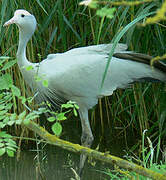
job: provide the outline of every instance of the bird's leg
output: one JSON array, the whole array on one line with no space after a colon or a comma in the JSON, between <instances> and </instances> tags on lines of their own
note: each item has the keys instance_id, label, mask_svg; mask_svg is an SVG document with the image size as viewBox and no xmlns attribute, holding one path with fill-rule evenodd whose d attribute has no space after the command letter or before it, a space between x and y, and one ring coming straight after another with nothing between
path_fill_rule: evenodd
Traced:
<instances>
[{"instance_id":1,"label":"bird's leg","mask_svg":"<svg viewBox=\"0 0 166 180\"><path fill-rule=\"evenodd\" d=\"M94 137L93 136L90 125L88 115L88 109L83 107L80 107L79 112L81 121L82 129L81 144L86 147L91 147ZM82 154L81 153L80 158L79 171L79 175L81 176L85 161L86 161L87 156Z\"/></svg>"}]
</instances>

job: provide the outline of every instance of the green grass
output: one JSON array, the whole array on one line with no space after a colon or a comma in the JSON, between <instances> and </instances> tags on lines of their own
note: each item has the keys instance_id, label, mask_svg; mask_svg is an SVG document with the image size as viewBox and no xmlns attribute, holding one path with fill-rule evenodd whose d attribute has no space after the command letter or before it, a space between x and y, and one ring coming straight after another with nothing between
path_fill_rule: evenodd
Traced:
<instances>
[{"instance_id":1,"label":"green grass","mask_svg":"<svg viewBox=\"0 0 166 180\"><path fill-rule=\"evenodd\" d=\"M15 57L17 49L18 37L18 29L14 25L6 29L2 27L4 22L12 17L15 10L22 8L28 10L36 16L38 24L37 30L28 45L27 50L27 57L33 62L38 62L40 59L38 55L39 53L41 55L41 59L43 59L50 53L64 52L65 51L77 47L103 43L109 43L120 30L132 21L132 20L145 13L156 10L160 5L160 3L155 2L134 7L126 7L122 6L118 7L114 17L111 19L101 18L95 15L96 10L77 5L80 1L76 0L70 1L51 0L47 1L37 0L24 1L18 0L13 1L9 0L5 0L0 3L0 33L1 55L7 55L11 57ZM148 129L147 133L150 138L156 145L162 146L164 143L164 138L165 134L164 123L165 118L162 119L161 115L163 111L165 111L165 84L155 84L147 83L145 84L136 84L130 89L116 91L112 97L103 99L99 107L98 105L99 111L96 113L92 113L92 126L95 135L95 127L98 123L96 119L97 114L100 114L101 120L100 122L101 128L100 132L98 136L102 136L104 131L108 131L112 136L120 135L126 137L128 133L128 130L132 130L133 136L141 137L144 129ZM152 55L160 55L165 52L166 36L165 28L157 24L156 24L143 27L135 25L122 37L121 42L128 44L130 50L141 52ZM11 73L16 85L21 89L22 95L26 95L26 91L30 91L25 84L17 66L15 65L10 73ZM13 111L22 112L24 108L20 102L14 102L16 107ZM136 141L136 146L134 146L132 151L136 150L134 147L138 148L142 144L138 141ZM159 147L156 148L159 155ZM109 131L105 129L109 127ZM128 143L126 140L126 147ZM118 130L115 128L120 127ZM18 129L15 130L19 133ZM161 123L163 123L162 128Z\"/></svg>"}]
</instances>

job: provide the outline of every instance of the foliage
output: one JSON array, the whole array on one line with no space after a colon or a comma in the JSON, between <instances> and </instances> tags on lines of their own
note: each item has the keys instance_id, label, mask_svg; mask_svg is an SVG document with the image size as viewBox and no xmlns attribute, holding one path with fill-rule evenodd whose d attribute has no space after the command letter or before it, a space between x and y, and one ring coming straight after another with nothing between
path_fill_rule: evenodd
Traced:
<instances>
[{"instance_id":1,"label":"foliage","mask_svg":"<svg viewBox=\"0 0 166 180\"><path fill-rule=\"evenodd\" d=\"M62 127L60 123L59 122L67 119L66 114L72 111L73 111L73 112L75 116L79 115L77 113L77 111L79 108L77 104L74 102L70 101L65 104L62 104L61 107L60 112L51 112L53 116L52 116L46 119L50 122L54 122L54 124L52 126L52 131L53 131L55 135L59 136L60 135L62 131ZM63 109L68 109L64 111L63 110Z\"/></svg>"},{"instance_id":2,"label":"foliage","mask_svg":"<svg viewBox=\"0 0 166 180\"><path fill-rule=\"evenodd\" d=\"M106 17L112 19L114 17L114 13L116 9L114 8L110 8L112 9L104 7L102 9L98 10L96 14L99 16L104 17Z\"/></svg>"},{"instance_id":3,"label":"foliage","mask_svg":"<svg viewBox=\"0 0 166 180\"><path fill-rule=\"evenodd\" d=\"M5 21L12 17L15 10L23 7L34 14L37 18L38 26L37 31L28 45L27 50L27 55L32 62L37 62L46 57L50 53L63 52L72 48L102 43L110 43L113 38L119 32L128 24L138 17L147 13L160 9L163 1L157 1L150 3L147 2L136 6L117 5L112 19L103 17L96 16L95 5L92 9L82 6L78 6L80 1L76 0L72 1L48 0L50 1L34 0L26 1L16 0L14 1L6 0L1 2L0 6L1 16L0 30L1 34L0 39L1 51L3 56L9 55L11 58L16 55L18 35L18 30L15 26L4 29L2 26ZM99 137L105 141L110 137L111 145L116 141L123 139L127 147L131 147L129 135L129 131L134 138L134 144L133 151L138 152L140 146L142 147L141 139L143 130L148 129L147 134L158 151L159 156L164 143L165 133L165 128L161 129L160 116L165 110L165 86L162 84L155 84L147 83L145 84L137 84L126 90L119 90L113 94L110 98L106 98L102 100L100 106L96 107L97 111L91 113L91 124L93 127L93 132L96 139ZM122 37L120 42L126 43L131 51L141 52L152 55L162 55L166 50L166 39L165 22L161 21L161 24L148 25L144 27L136 24L129 29ZM0 81L0 87L7 88L4 92L9 94L14 84L10 82L13 80L16 88L21 89L22 98L16 101L17 97L13 96L10 100L12 104L12 111L19 115L27 109L27 105L33 98L28 99L25 95L31 92L25 84L17 66L12 66L12 69L6 69L1 76L5 75ZM13 88L13 92L19 95L19 91ZM5 62L4 58L0 58L0 63ZM31 102L30 109L36 106ZM60 121L53 118L55 123ZM146 22L145 18L140 22ZM17 127L15 131L19 134ZM106 5L100 5L101 8ZM9 87L6 82L10 83ZM108 1L115 3L116 1ZM163 121L165 123L165 116Z\"/></svg>"},{"instance_id":4,"label":"foliage","mask_svg":"<svg viewBox=\"0 0 166 180\"><path fill-rule=\"evenodd\" d=\"M13 139L12 141L12 136L8 134L4 131L0 132L0 156L2 156L5 152L9 155L7 156L13 157L14 155L15 150L16 152L17 147L16 143Z\"/></svg>"},{"instance_id":5,"label":"foliage","mask_svg":"<svg viewBox=\"0 0 166 180\"><path fill-rule=\"evenodd\" d=\"M60 112L53 112L47 108L39 108L36 110L31 110L28 113L29 109L25 110L18 115L14 112L15 113L12 113L12 109L14 105L12 101L12 100L16 98L21 101L24 106L27 107L26 102L30 103L32 102L32 98L31 97L27 98L23 96L21 96L21 92L20 91L17 87L13 85L13 81L11 76L9 73L3 74L3 72L12 67L16 62L16 60L7 61L11 59L8 57L0 57L1 61L0 78L0 91L1 89L0 96L0 129L2 129L6 127L7 126L20 125L25 124L23 125L29 124L29 122L39 118L40 115L44 113L50 113L51 117L47 118L48 122L52 122L56 121L52 126L52 131L53 131L55 135L59 136L60 135L62 131L62 127L59 121L66 120L66 114L72 111L73 108L74 115L77 116L77 112L78 106L73 102L68 102L67 104L63 104ZM8 134L7 135L5 131L1 131L0 134L0 156L4 154L5 152L10 156L14 156L14 152L15 152L17 147L15 142L16 141L12 140L12 136ZM69 109L67 110L66 110L62 112L62 109Z\"/></svg>"},{"instance_id":6,"label":"foliage","mask_svg":"<svg viewBox=\"0 0 166 180\"><path fill-rule=\"evenodd\" d=\"M147 131L146 129L143 133L142 140L142 149L141 153L142 157L141 159L135 159L139 157L136 156L132 157L133 156L129 156L129 154L125 155L125 159L126 158L131 162L135 161L138 162L146 168L147 168L161 174L166 175L165 169L166 167L166 163L165 163L161 161L158 163L154 161L156 161L154 152L154 148L151 141L149 137L147 137L147 139L149 143L149 147L145 147L145 134ZM130 172L125 170L119 169L119 168L115 166L114 169L115 170L106 169L103 171L102 171L103 173L108 175L111 179L116 178L120 178L124 180L131 179L138 179L143 180L147 179L147 178L134 172Z\"/></svg>"}]
</instances>

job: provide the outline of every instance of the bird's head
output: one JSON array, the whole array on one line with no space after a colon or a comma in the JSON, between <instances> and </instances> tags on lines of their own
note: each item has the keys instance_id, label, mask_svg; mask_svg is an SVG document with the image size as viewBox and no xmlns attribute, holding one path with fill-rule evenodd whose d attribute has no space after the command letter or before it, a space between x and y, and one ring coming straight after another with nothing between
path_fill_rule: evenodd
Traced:
<instances>
[{"instance_id":1,"label":"bird's head","mask_svg":"<svg viewBox=\"0 0 166 180\"><path fill-rule=\"evenodd\" d=\"M36 25L37 23L35 17L27 11L26 10L18 9L20 10L16 10L13 17L3 25L5 26L9 26L11 24L16 24L19 28L19 29L24 31L28 31L32 33L34 33L35 29L36 29Z\"/></svg>"}]
</instances>

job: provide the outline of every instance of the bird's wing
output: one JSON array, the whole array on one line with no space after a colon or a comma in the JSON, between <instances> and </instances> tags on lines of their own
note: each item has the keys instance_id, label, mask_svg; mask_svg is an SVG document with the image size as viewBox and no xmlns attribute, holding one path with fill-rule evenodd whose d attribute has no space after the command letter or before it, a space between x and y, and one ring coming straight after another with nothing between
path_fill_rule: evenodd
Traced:
<instances>
[{"instance_id":1,"label":"bird's wing","mask_svg":"<svg viewBox=\"0 0 166 180\"><path fill-rule=\"evenodd\" d=\"M64 54L62 53L56 53L54 54L50 54L46 56L48 57L44 60L50 60L54 59L58 56Z\"/></svg>"},{"instance_id":2,"label":"bird's wing","mask_svg":"<svg viewBox=\"0 0 166 180\"><path fill-rule=\"evenodd\" d=\"M56 57L56 60L50 61L46 61L46 63L41 63L40 67L39 72L46 72L45 76L48 81L49 88L53 93L54 91L61 97L63 97L67 100L71 100L75 101L79 104L85 104L88 109L92 107L96 104L99 97L111 95L113 91L119 88L124 88L136 81L149 78L159 80L166 80L166 75L159 70L155 69L156 68L152 69L149 65L131 60L131 52L125 52L129 54L123 54L123 60L120 55L112 58L109 66L106 78L103 86L101 90L101 85L105 68L107 63L108 55L99 53L85 54L87 53L81 54L74 53L68 54L64 53L61 55ZM138 55L133 56L138 58ZM124 56L129 56L125 58ZM142 59L140 55L139 58Z\"/></svg>"},{"instance_id":3,"label":"bird's wing","mask_svg":"<svg viewBox=\"0 0 166 180\"><path fill-rule=\"evenodd\" d=\"M101 44L99 45L95 45L83 47L77 48L72 49L64 53L66 55L75 55L86 54L84 53L89 54L97 54L95 53L105 54L103 53L107 54L109 53L111 49L113 44ZM118 44L117 45L115 49L115 52L119 52L124 51L127 49L127 45L125 44L120 43Z\"/></svg>"},{"instance_id":4,"label":"bird's wing","mask_svg":"<svg viewBox=\"0 0 166 180\"><path fill-rule=\"evenodd\" d=\"M45 60L42 61L53 60L55 60L58 56L62 56L62 59L64 55L75 56L83 54L109 54L109 52L110 52L113 45L114 44L101 44L99 45L93 45L84 47L76 48L70 50L63 53L61 53L49 54ZM126 51L126 50L128 47L126 44L118 43L116 47L114 52L117 53L119 52Z\"/></svg>"},{"instance_id":5,"label":"bird's wing","mask_svg":"<svg viewBox=\"0 0 166 180\"><path fill-rule=\"evenodd\" d=\"M63 53L61 53L49 54L45 60L42 61L52 60L55 60L58 56L67 55L72 55L89 54L107 54L109 53L111 49L113 44L101 44L99 45L93 45L84 47L76 48L70 50ZM126 50L128 46L125 44L120 43L118 44L117 45L115 49L115 53L119 52L124 51Z\"/></svg>"}]
</instances>

